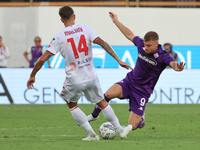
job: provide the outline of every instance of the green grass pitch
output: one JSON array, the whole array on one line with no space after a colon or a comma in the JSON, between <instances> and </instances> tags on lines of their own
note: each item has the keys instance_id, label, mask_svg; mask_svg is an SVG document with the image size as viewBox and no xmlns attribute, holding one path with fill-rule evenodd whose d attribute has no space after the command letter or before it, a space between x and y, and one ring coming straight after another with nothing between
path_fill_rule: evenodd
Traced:
<instances>
[{"instance_id":1,"label":"green grass pitch","mask_svg":"<svg viewBox=\"0 0 200 150\"><path fill-rule=\"evenodd\" d=\"M88 135L81 127L77 126L76 121L72 118L71 114L66 105L0 105L0 150L100 150L104 149L109 150L175 150L179 149L182 150L200 150L200 104L176 105L169 105L147 104L146 111L146 126L142 129L138 129L129 133L128 138L123 140L119 138L119 134L114 140L86 141L80 140ZM122 125L127 125L129 114L128 110L129 106L125 104L111 104ZM106 121L101 113L99 121L90 122L97 134L100 125ZM95 105L78 105L87 115L91 113Z\"/></svg>"}]
</instances>

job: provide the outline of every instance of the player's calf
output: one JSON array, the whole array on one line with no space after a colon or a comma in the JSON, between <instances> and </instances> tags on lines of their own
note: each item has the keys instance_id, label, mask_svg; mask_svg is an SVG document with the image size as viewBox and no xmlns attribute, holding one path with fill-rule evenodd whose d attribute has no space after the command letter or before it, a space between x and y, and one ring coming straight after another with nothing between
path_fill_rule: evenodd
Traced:
<instances>
[{"instance_id":1,"label":"player's calf","mask_svg":"<svg viewBox=\"0 0 200 150\"><path fill-rule=\"evenodd\" d=\"M145 123L145 116L143 112L143 116L141 113L141 115L137 114L132 111L131 110L129 119L128 124L131 124L132 125L132 129L135 130L138 128L140 128L144 127Z\"/></svg>"}]
</instances>

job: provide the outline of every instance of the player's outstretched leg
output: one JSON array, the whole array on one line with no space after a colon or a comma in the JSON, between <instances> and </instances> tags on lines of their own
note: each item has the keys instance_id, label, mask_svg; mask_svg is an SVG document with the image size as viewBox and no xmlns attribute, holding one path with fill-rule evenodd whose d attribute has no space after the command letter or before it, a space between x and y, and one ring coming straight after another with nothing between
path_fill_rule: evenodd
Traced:
<instances>
[{"instance_id":1,"label":"player's outstretched leg","mask_svg":"<svg viewBox=\"0 0 200 150\"><path fill-rule=\"evenodd\" d=\"M100 101L97 105L101 108L101 109L104 116L117 130L119 134L122 139L127 137L127 135L132 129L132 125L128 125L127 127L122 128L122 127L119 122L119 121L112 108L105 100Z\"/></svg>"},{"instance_id":2,"label":"player's outstretched leg","mask_svg":"<svg viewBox=\"0 0 200 150\"><path fill-rule=\"evenodd\" d=\"M137 114L132 111L130 111L130 114L128 124L131 124L132 126L132 130L136 130L138 128L143 128L145 124L145 114L142 115L144 116L141 116Z\"/></svg>"},{"instance_id":3,"label":"player's outstretched leg","mask_svg":"<svg viewBox=\"0 0 200 150\"><path fill-rule=\"evenodd\" d=\"M69 107L71 112L71 113L73 117L80 125L84 130L88 132L88 136L87 137L82 139L83 140L89 140L87 141L95 140L99 140L99 136L95 133L93 129L89 123L87 119L87 117L83 111L77 106L77 105L73 107ZM67 105L69 106L69 104Z\"/></svg>"},{"instance_id":4,"label":"player's outstretched leg","mask_svg":"<svg viewBox=\"0 0 200 150\"><path fill-rule=\"evenodd\" d=\"M88 115L87 118L88 122L95 121L99 119L99 115L101 111L101 108L97 105L96 105L92 113L93 114ZM104 97L107 103L108 102L112 99L107 98L104 93ZM81 126L79 125L81 124L77 123L78 126Z\"/></svg>"}]
</instances>

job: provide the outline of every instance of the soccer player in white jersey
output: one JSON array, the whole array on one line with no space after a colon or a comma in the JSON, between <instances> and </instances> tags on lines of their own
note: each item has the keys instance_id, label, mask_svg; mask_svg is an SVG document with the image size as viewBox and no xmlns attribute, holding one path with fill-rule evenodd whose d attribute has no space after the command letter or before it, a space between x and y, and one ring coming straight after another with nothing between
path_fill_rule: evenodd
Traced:
<instances>
[{"instance_id":1,"label":"soccer player in white jersey","mask_svg":"<svg viewBox=\"0 0 200 150\"><path fill-rule=\"evenodd\" d=\"M122 139L127 137L127 134L132 130L132 126L127 126L122 128L113 110L109 104L105 100L94 67L93 63L92 48L92 42L99 45L103 48L123 67L127 69L132 68L127 64L121 61L111 47L104 41L98 36L95 33L89 26L83 25L75 25L75 16L74 12L72 8L68 6L60 7L59 13L61 20L65 24L65 29L59 33L54 37L46 51L38 60L36 64L33 69L29 79L27 83L27 88L32 88L35 81L35 76L42 66L47 59L59 52L61 53L65 60L65 65L66 79L64 83L62 92L61 93L61 97L66 101L69 108L73 117L80 125L84 129L88 132L88 136L81 140L99 140L99 136L95 133L88 121L87 117L83 111L78 107L77 102L80 98L82 91L86 97L91 103L96 104L100 107L105 117L108 121L112 123L119 133L119 134Z\"/></svg>"}]
</instances>

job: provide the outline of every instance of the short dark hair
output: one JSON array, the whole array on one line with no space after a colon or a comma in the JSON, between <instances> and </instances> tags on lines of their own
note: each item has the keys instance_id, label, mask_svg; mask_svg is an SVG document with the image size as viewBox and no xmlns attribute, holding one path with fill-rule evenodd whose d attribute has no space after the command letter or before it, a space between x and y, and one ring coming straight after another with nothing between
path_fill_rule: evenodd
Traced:
<instances>
[{"instance_id":1,"label":"short dark hair","mask_svg":"<svg viewBox=\"0 0 200 150\"><path fill-rule=\"evenodd\" d=\"M37 35L34 39L35 42L37 38L39 38L41 42L41 38L38 36Z\"/></svg>"},{"instance_id":2,"label":"short dark hair","mask_svg":"<svg viewBox=\"0 0 200 150\"><path fill-rule=\"evenodd\" d=\"M74 13L73 9L69 6L64 6L59 9L59 14L61 18L66 20L70 19L70 18Z\"/></svg>"},{"instance_id":3,"label":"short dark hair","mask_svg":"<svg viewBox=\"0 0 200 150\"><path fill-rule=\"evenodd\" d=\"M150 31L146 33L144 37L144 41L151 41L149 40L158 41L159 39L159 35L154 31Z\"/></svg>"}]
</instances>

